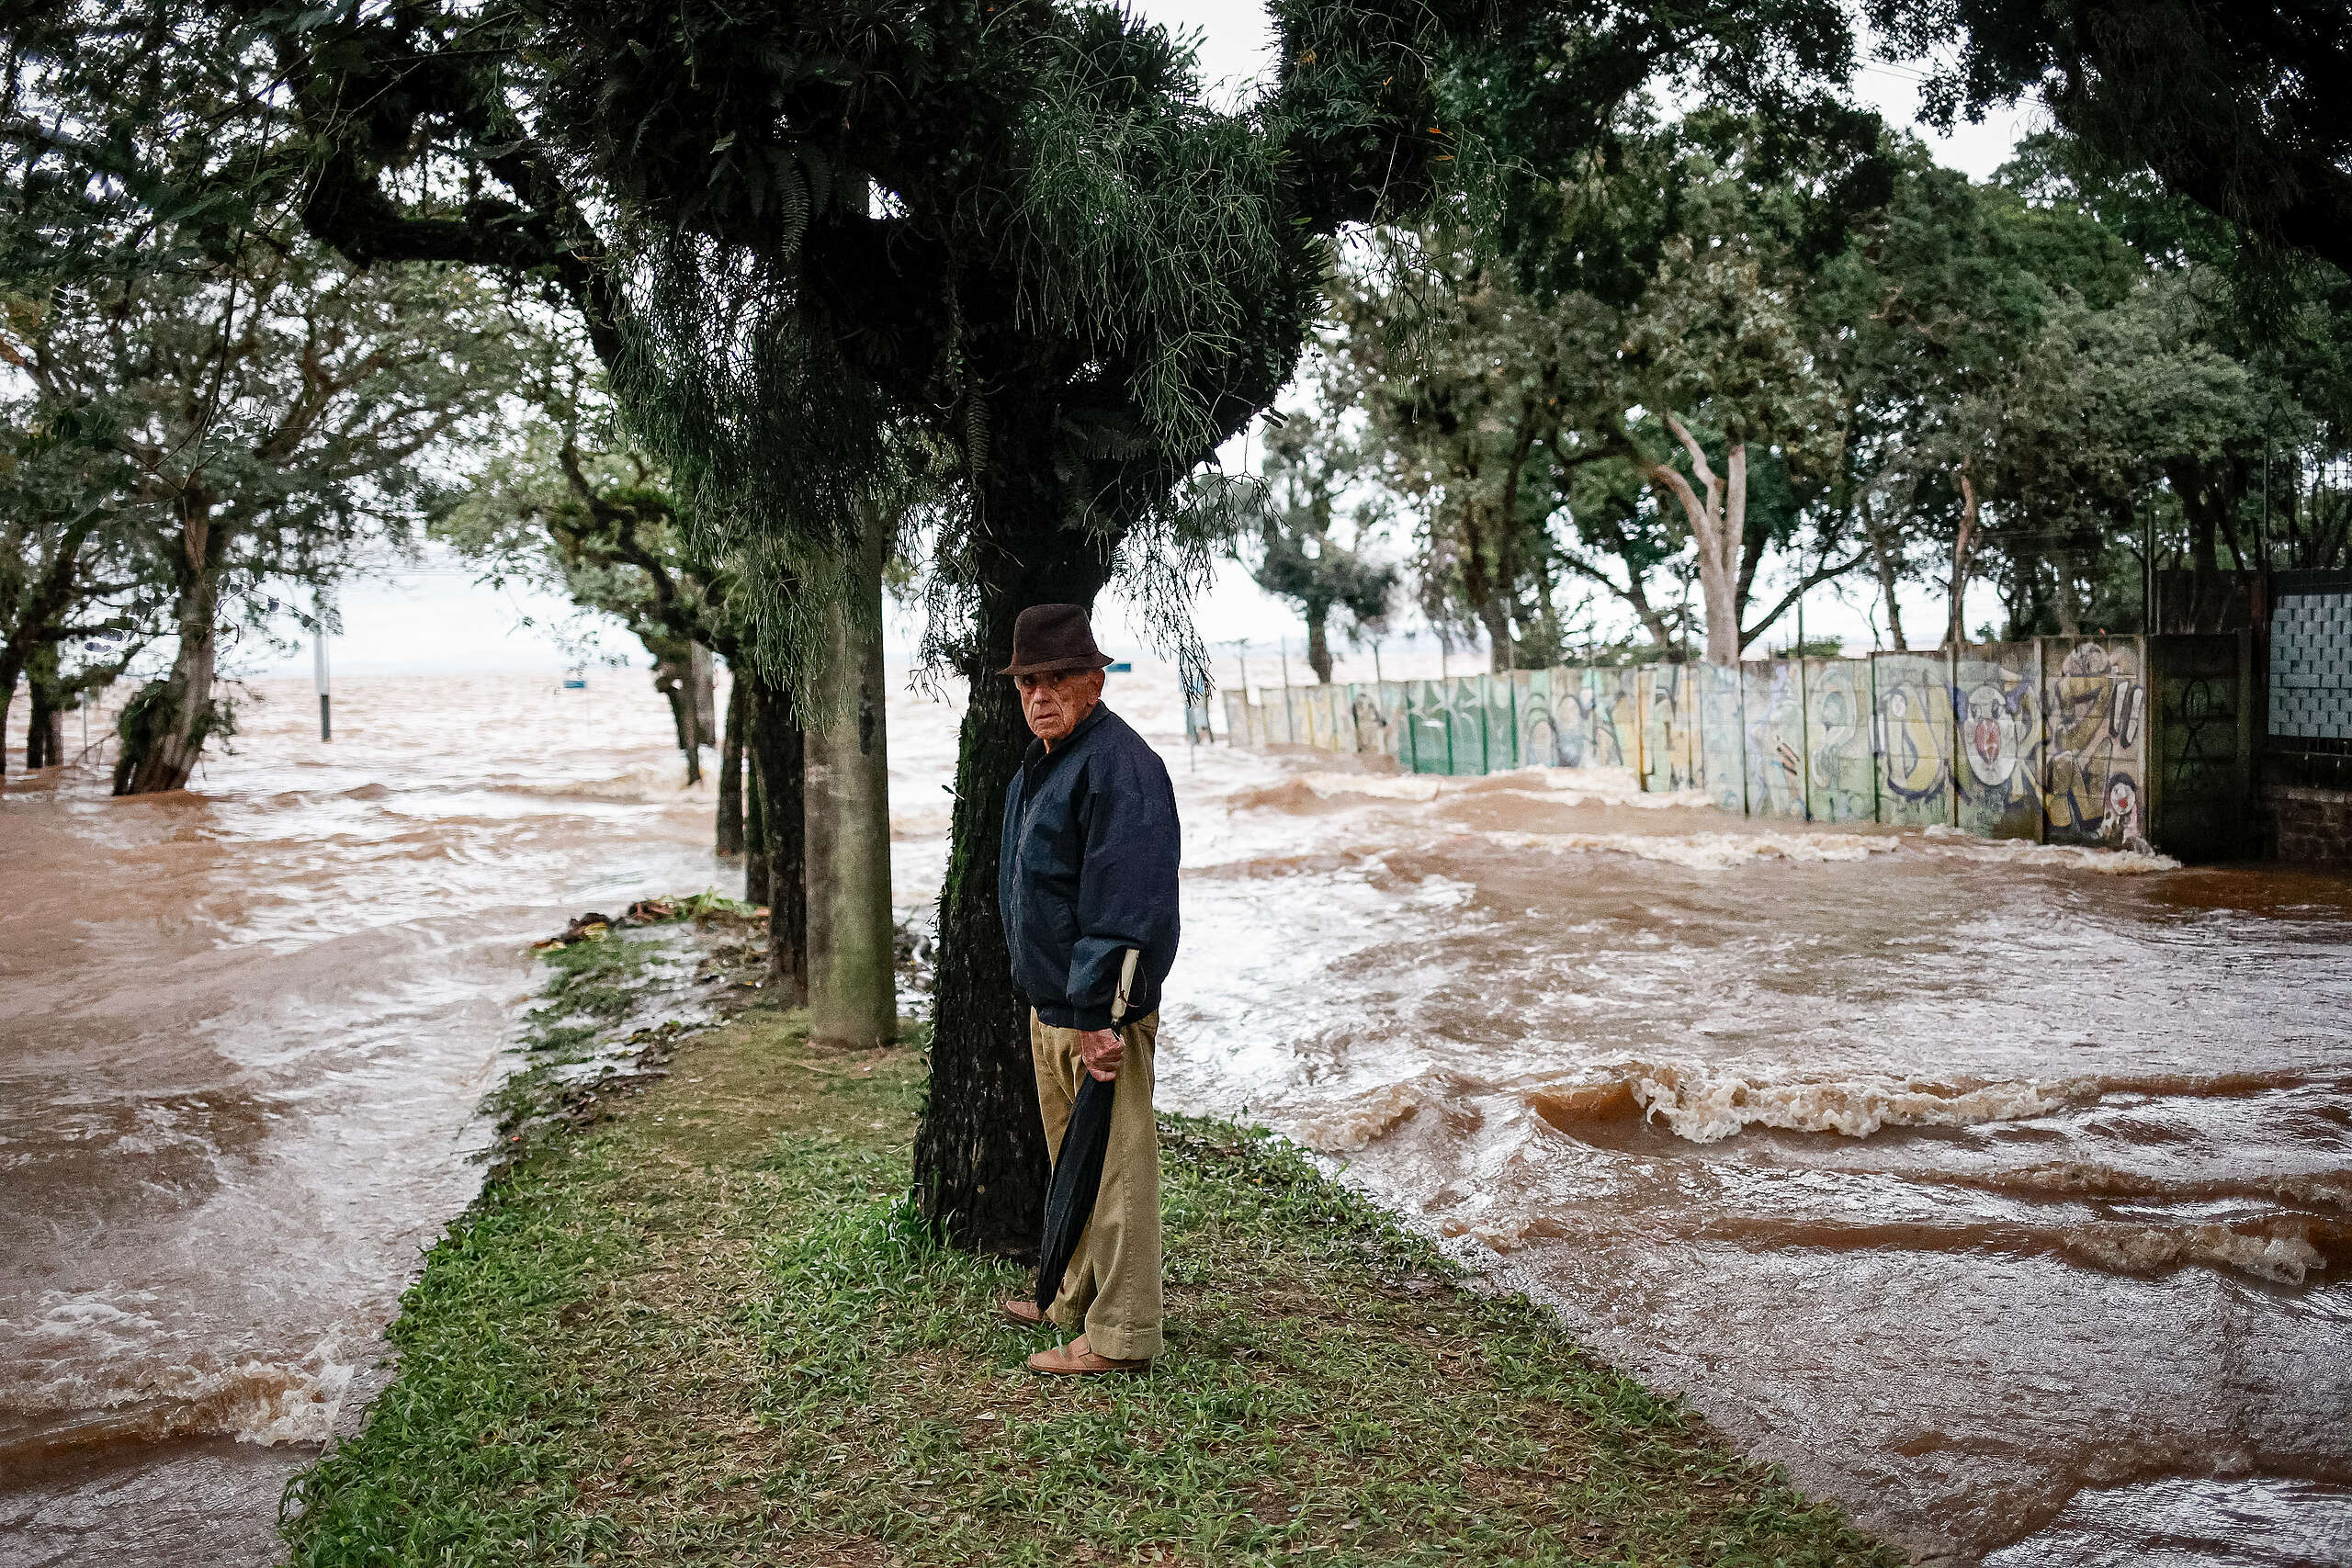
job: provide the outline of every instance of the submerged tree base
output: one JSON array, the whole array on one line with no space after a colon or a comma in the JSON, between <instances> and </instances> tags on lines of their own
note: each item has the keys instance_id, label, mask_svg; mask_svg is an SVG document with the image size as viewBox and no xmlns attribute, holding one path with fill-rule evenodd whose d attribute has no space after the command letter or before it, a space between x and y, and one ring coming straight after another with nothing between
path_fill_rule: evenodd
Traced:
<instances>
[{"instance_id":1,"label":"submerged tree base","mask_svg":"<svg viewBox=\"0 0 2352 1568\"><path fill-rule=\"evenodd\" d=\"M678 1046L670 1076L508 1167L432 1252L392 1333L401 1366L359 1434L296 1483L286 1529L298 1564L414 1562L1063 1563L1076 1562L1387 1563L1681 1562L1894 1563L1902 1559L1710 1434L1691 1414L1600 1364L1526 1300L1484 1297L1440 1254L1265 1135L1212 1122L1165 1122L1170 1351L1146 1376L1042 1381L1021 1364L1047 1337L1001 1323L994 1303L1028 1287L1013 1267L938 1247L905 1197L923 1056L918 1048L837 1051L809 1045L803 1013L755 1009Z\"/></svg>"}]
</instances>

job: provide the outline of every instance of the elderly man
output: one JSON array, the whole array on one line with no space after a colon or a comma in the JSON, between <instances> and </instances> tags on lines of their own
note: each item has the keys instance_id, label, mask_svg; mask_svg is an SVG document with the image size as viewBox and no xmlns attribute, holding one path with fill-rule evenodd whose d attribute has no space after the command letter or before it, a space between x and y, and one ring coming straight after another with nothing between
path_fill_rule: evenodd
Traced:
<instances>
[{"instance_id":1,"label":"elderly man","mask_svg":"<svg viewBox=\"0 0 2352 1568\"><path fill-rule=\"evenodd\" d=\"M999 899L1015 987L1029 1005L1034 1066L1047 1143L1057 1161L1083 1074L1114 1085L1110 1137L1098 1200L1048 1314L1057 1325L1084 1326L1069 1344L1030 1357L1029 1367L1043 1373L1078 1375L1141 1370L1162 1349L1161 1239L1153 1079L1159 992L1177 952L1179 829L1169 773L1150 746L1101 702L1105 665L1081 606L1055 604L1026 608L1016 620L1012 660L1003 672L1016 681L1034 742L1007 793L999 871ZM1009 1301L1003 1310L1023 1325L1042 1320L1034 1302Z\"/></svg>"}]
</instances>

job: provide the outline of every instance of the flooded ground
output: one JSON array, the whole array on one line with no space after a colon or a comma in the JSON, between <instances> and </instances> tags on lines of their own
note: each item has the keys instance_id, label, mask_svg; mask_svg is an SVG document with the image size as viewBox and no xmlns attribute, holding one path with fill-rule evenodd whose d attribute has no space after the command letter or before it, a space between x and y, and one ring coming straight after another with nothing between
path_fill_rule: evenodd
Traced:
<instances>
[{"instance_id":1,"label":"flooded ground","mask_svg":"<svg viewBox=\"0 0 2352 1568\"><path fill-rule=\"evenodd\" d=\"M1333 773L1329 759L1219 757L1189 787L1184 960L1170 987L1161 1081L1194 1107L1261 1119L1347 1162L1350 1179L1494 1259L1613 1359L1687 1395L1725 1429L1926 1558L2002 1564L2352 1562L2352 884L2279 871L2177 869L2161 861L1908 833L1765 828L1565 773L1444 782Z\"/></svg>"},{"instance_id":2,"label":"flooded ground","mask_svg":"<svg viewBox=\"0 0 2352 1568\"><path fill-rule=\"evenodd\" d=\"M331 1429L422 1249L479 1186L471 1111L494 1077L531 973L522 945L577 911L654 888L700 887L726 875L708 853L708 795L684 796L665 708L640 672L616 672L578 692L535 676L350 680L341 683L334 743L320 744L308 682L264 682L239 706L236 753L210 760L190 793L115 802L96 770L10 776L0 807L0 1564L240 1564L275 1561L277 1495Z\"/></svg>"},{"instance_id":3,"label":"flooded ground","mask_svg":"<svg viewBox=\"0 0 2352 1568\"><path fill-rule=\"evenodd\" d=\"M1186 748L1167 676L1147 668L1111 693L1169 756L1187 824L1184 953L1169 989L1161 1083L1174 1105L1261 1119L1348 1163L1348 1176L1557 1305L1584 1337L1924 1556L1999 1564L2352 1562L2352 884L2282 872L2181 870L2140 859L1874 831L1767 828L1581 774L1444 782L1361 773L1330 758ZM584 694L526 677L349 683L332 749L314 741L306 691L288 685L188 797L113 804L90 781L11 783L0 807L0 866L17 896L0 914L0 1563L267 1562L277 1492L322 1434L422 1246L471 1193L468 1125L529 977L518 943L582 906L728 880L707 854L707 800L678 795L665 713L639 674L613 675ZM898 901L936 894L956 714L910 694L892 708Z\"/></svg>"}]
</instances>

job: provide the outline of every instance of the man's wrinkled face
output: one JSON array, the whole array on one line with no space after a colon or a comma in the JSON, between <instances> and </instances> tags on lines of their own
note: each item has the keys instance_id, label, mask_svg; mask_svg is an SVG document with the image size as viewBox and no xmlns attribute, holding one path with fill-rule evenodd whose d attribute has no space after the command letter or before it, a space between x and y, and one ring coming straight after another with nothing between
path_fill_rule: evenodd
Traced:
<instances>
[{"instance_id":1,"label":"man's wrinkled face","mask_svg":"<svg viewBox=\"0 0 2352 1568\"><path fill-rule=\"evenodd\" d=\"M1101 670L1023 674L1013 678L1021 694L1023 714L1030 729L1049 750L1075 729L1100 700L1105 680Z\"/></svg>"}]
</instances>

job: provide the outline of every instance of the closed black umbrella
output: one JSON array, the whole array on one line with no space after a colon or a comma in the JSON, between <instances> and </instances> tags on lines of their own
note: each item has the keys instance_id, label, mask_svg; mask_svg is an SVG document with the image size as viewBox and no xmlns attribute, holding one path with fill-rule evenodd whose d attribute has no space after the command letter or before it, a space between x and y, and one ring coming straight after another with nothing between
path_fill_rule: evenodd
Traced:
<instances>
[{"instance_id":1,"label":"closed black umbrella","mask_svg":"<svg viewBox=\"0 0 2352 1568\"><path fill-rule=\"evenodd\" d=\"M1078 1091L1052 1174L1041 1238L1035 1303L1041 1314L1048 1310L1062 1285L1069 1266L1081 1240L1098 1197L1110 1133L1116 1084L1096 1078L1090 1070ZM1139 953L1132 948L1126 953L1112 1014L1114 1030L1123 1021Z\"/></svg>"}]
</instances>

